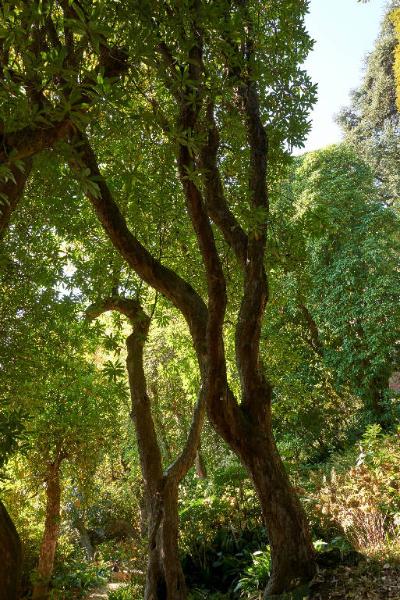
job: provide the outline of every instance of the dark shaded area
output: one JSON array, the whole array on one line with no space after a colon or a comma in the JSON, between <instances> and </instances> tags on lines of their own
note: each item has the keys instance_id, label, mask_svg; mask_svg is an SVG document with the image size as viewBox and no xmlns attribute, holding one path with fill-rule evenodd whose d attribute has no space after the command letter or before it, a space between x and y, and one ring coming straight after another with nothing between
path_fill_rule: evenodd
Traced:
<instances>
[{"instance_id":1,"label":"dark shaded area","mask_svg":"<svg viewBox=\"0 0 400 600\"><path fill-rule=\"evenodd\" d=\"M20 538L16 529L5 507L0 500L0 600L16 600L18 596L21 575L22 557Z\"/></svg>"},{"instance_id":2,"label":"dark shaded area","mask_svg":"<svg viewBox=\"0 0 400 600\"><path fill-rule=\"evenodd\" d=\"M200 542L197 547L191 549L191 554L187 554L182 557L182 565L186 581L189 589L198 588L224 593L232 592L244 571L252 562L252 553L265 547L268 542L265 527L258 527L237 532L227 528L222 528L218 530L212 542L205 545Z\"/></svg>"}]
</instances>

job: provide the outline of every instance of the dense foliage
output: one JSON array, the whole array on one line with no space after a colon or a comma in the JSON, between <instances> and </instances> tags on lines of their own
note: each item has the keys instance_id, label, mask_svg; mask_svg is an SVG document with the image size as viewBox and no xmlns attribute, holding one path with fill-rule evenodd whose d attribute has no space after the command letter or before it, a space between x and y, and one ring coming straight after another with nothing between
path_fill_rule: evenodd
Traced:
<instances>
[{"instance_id":1,"label":"dense foliage","mask_svg":"<svg viewBox=\"0 0 400 600\"><path fill-rule=\"evenodd\" d=\"M313 45L303 25L308 1L144 1L36 0L32 2L3 2L0 8L0 530L1 534L0 600L85 598L93 587L120 583L108 596L114 600L184 600L289 597L330 598L329 580L342 567L359 569L361 586L345 597L364 598L363 576L385 569L385 599L400 582L399 384L400 356L399 147L397 1L391 2L375 47L367 59L364 80L339 118L346 141L293 159L290 152L303 144L317 90L301 66Z\"/></svg>"}]
</instances>

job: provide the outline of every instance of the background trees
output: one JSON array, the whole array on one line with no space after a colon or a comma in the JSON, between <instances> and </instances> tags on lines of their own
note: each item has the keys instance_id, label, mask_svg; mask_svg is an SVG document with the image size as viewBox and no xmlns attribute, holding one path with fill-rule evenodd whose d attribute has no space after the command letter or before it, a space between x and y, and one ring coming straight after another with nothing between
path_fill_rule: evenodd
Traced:
<instances>
[{"instance_id":1,"label":"background trees","mask_svg":"<svg viewBox=\"0 0 400 600\"><path fill-rule=\"evenodd\" d=\"M340 445L354 427L364 421L381 422L384 426L396 419L397 406L390 397L388 380L398 364L397 335L399 320L395 296L399 287L398 274L398 218L395 210L382 204L370 170L347 146L337 146L313 153L299 160L295 169L276 196L273 226L275 245L271 248L272 280L272 303L265 325L265 346L275 359L271 372L275 382L277 425L279 429L292 415L303 436L309 437L311 445L309 452L326 453L331 443ZM291 365L288 374L281 362ZM289 436L293 445L296 438ZM298 341L293 348L293 338Z\"/></svg>"},{"instance_id":2,"label":"background trees","mask_svg":"<svg viewBox=\"0 0 400 600\"><path fill-rule=\"evenodd\" d=\"M346 140L352 145L355 151L371 166L375 180L383 202L398 205L399 189L398 169L399 143L398 125L399 115L396 99L396 91L394 65L397 42L393 23L391 19L392 12L399 8L397 0L392 0L389 4L387 12L382 22L381 30L373 50L366 58L364 77L360 87L353 92L351 105L343 110L338 117L338 122L344 130Z\"/></svg>"}]
</instances>

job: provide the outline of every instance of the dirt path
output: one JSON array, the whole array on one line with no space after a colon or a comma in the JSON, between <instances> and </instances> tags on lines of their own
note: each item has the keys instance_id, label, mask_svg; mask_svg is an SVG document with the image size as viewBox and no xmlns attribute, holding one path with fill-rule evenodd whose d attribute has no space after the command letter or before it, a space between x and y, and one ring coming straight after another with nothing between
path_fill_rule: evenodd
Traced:
<instances>
[{"instance_id":1,"label":"dirt path","mask_svg":"<svg viewBox=\"0 0 400 600\"><path fill-rule=\"evenodd\" d=\"M108 583L103 586L94 590L90 594L87 598L87 600L105 600L108 598L108 594L112 591L114 591L122 587L126 586L126 583Z\"/></svg>"}]
</instances>

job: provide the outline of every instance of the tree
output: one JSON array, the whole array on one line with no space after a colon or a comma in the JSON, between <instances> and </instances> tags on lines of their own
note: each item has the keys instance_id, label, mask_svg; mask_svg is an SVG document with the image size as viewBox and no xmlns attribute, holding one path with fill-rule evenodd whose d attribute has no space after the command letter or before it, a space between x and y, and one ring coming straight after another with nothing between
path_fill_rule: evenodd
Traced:
<instances>
[{"instance_id":1,"label":"tree","mask_svg":"<svg viewBox=\"0 0 400 600\"><path fill-rule=\"evenodd\" d=\"M73 161L76 175L89 171L92 186L86 185L86 193L110 239L128 263L144 281L168 298L184 315L192 335L206 392L208 413L216 429L239 456L250 472L259 496L272 548L273 572L266 594L284 591L309 578L314 571L313 552L305 518L277 452L271 429L271 387L264 377L259 355L259 342L261 322L267 298L267 281L264 264L266 238L265 227L268 211L266 164L270 156L271 174L282 156L284 142L299 144L307 127L305 116L314 91L304 73L298 68L299 52L305 56L311 44L300 26L306 5L302 3L294 13L292 3L272 9L259 24L252 5L207 9L194 2L183 16L178 7L155 10L151 5L137 16L133 25L140 28L132 38L139 42L144 66L138 77L156 112L155 125L163 121L163 133L172 131L176 145L176 160L187 209L203 260L208 299L208 308L192 286L175 272L155 259L131 232L114 199L110 186L100 172L91 144L96 141L82 134L75 137L76 157ZM240 406L228 385L223 336L223 324L226 307L226 282L211 218L241 267L244 282L243 293L236 329L236 358L241 385L242 400ZM240 142L246 150L243 159L251 184L247 191L239 170L238 185L231 187L247 201L251 223L247 232L229 206L223 184L222 155L219 141L220 127L229 145L232 126L238 129ZM266 58L269 48L277 63L271 82L267 64L263 68L257 47ZM166 122L157 110L161 102L171 102L172 120ZM221 81L229 82L223 93L232 97L231 103L219 102L217 91ZM173 46L159 36L162 31L171 29ZM269 86L272 92L260 98L258 90ZM156 85L163 85L160 99L152 97L157 89ZM271 50L282 44L282 54ZM148 79L153 67L156 80ZM267 132L270 139L270 154L267 150ZM247 35L240 25L247 22ZM150 81L150 91L146 91L146 81ZM280 101L280 113L274 110ZM266 129L261 118L269 122Z\"/></svg>"},{"instance_id":2,"label":"tree","mask_svg":"<svg viewBox=\"0 0 400 600\"><path fill-rule=\"evenodd\" d=\"M131 2L108 15L114 23L113 32L123 40L130 55L131 72L125 87L114 95L115 114L110 104L96 120L92 115L82 121L83 105L79 105L79 116L67 130L72 143L62 148L107 234L122 257L145 282L167 298L184 315L192 335L211 421L249 470L260 500L272 548L273 572L266 594L288 590L311 577L314 571L313 551L305 517L284 469L273 438L271 418L271 387L264 375L259 349L261 323L268 295L267 276L264 266L268 213L268 188L287 156L288 147L301 144L308 127L307 113L316 92L305 73L299 67L312 45L302 26L308 2L293 5L292 1L271 4L262 12L257 2L219 3L188 2L184 11L180 3L159 5ZM118 137L126 144L124 133L133 127L154 133L148 142L174 149L176 164L169 174L181 188L176 204L174 195L168 197L175 219L182 217L184 205L191 224L191 262L202 266L198 276L183 279L173 259L161 261L153 255L154 242L144 245L128 227L124 214L129 218L129 206L114 201L121 187L119 173L127 163L126 156L118 167L109 145L100 170L94 150L102 133L116 130L112 122L119 127ZM224 321L227 309L226 270L239 269L243 279L242 298L234 299L228 313L236 320L236 359L241 403L236 399L229 384L224 344ZM81 15L74 1L72 19L79 31L66 39L62 24L52 29L51 45L58 49L65 42L71 58L90 38L95 21L90 7ZM74 65L68 66L69 77L77 88L84 79ZM128 92L137 102L132 111L120 107ZM30 156L44 147L37 143L22 155ZM136 117L138 108L144 104L147 108L138 123ZM64 89L54 96L64 99ZM98 52L94 51L93 62L97 64ZM54 22L52 9L46 16Z\"/></svg>"},{"instance_id":3,"label":"tree","mask_svg":"<svg viewBox=\"0 0 400 600\"><path fill-rule=\"evenodd\" d=\"M360 87L353 92L351 105L339 113L338 122L343 129L346 141L351 144L357 154L369 164L373 172L383 203L397 205L400 192L399 167L398 159L400 155L399 138L399 114L396 102L396 89L394 68L396 41L395 29L391 20L391 13L400 6L398 0L391 0L381 26L380 32L372 52L367 56L364 77Z\"/></svg>"},{"instance_id":4,"label":"tree","mask_svg":"<svg viewBox=\"0 0 400 600\"><path fill-rule=\"evenodd\" d=\"M399 278L398 216L393 208L383 205L375 185L372 170L344 144L308 154L300 160L290 182L281 190L277 208L275 227L277 242L274 259L279 296L275 298L275 315L284 312L285 317L303 339L313 362L322 367L331 386L331 402L339 394L345 394L348 404L351 397L348 392L362 399L364 419L388 426L396 420L396 407L390 403L388 384L390 375L397 367L399 358L397 340L400 317L396 295L400 285ZM357 403L353 401L353 413L357 408ZM309 370L308 377L316 378ZM286 217L281 227L283 213Z\"/></svg>"},{"instance_id":5,"label":"tree","mask_svg":"<svg viewBox=\"0 0 400 600\"><path fill-rule=\"evenodd\" d=\"M394 74L396 85L396 98L398 111L400 111L400 8L395 8L390 15L395 31L396 36L397 40L397 44L395 50Z\"/></svg>"},{"instance_id":6,"label":"tree","mask_svg":"<svg viewBox=\"0 0 400 600\"><path fill-rule=\"evenodd\" d=\"M53 226L38 222L30 224L29 214L32 209L38 213L45 207L39 201L36 206L25 206L2 241L3 262L7 268L0 273L0 289L7 302L1 305L2 322L0 363L1 367L0 389L5 420L8 414L8 420L3 429L10 453L19 449L28 467L30 476L39 490L45 485L46 507L44 528L33 598L48 598L60 525L60 512L63 481L63 470L65 463L73 464L75 469L90 472L105 445L118 430L117 416L121 394L120 387L108 382L100 370L88 362L87 353L95 350L96 338L86 324L79 321L78 315L79 305L64 289L69 277L64 274L66 258L60 246L61 242ZM9 507L15 518L19 507ZM20 236L24 237L25 247L20 244ZM114 395L114 403L109 402L109 395Z\"/></svg>"},{"instance_id":7,"label":"tree","mask_svg":"<svg viewBox=\"0 0 400 600\"><path fill-rule=\"evenodd\" d=\"M177 600L187 598L187 591L178 551L178 486L194 462L199 446L201 432L205 416L205 400L204 391L200 388L189 433L182 449L178 456L167 468L163 469L161 450L157 437L150 399L148 394L143 362L143 351L150 324L150 319L138 301L117 296L105 300L88 308L87 315L92 319L107 311L118 311L129 319L132 330L126 341L127 349L127 362L132 408L131 414L135 427L145 490L146 513L148 520L148 546L149 550L145 592L144 596L145 600L155 600L159 598L169 598Z\"/></svg>"}]
</instances>

